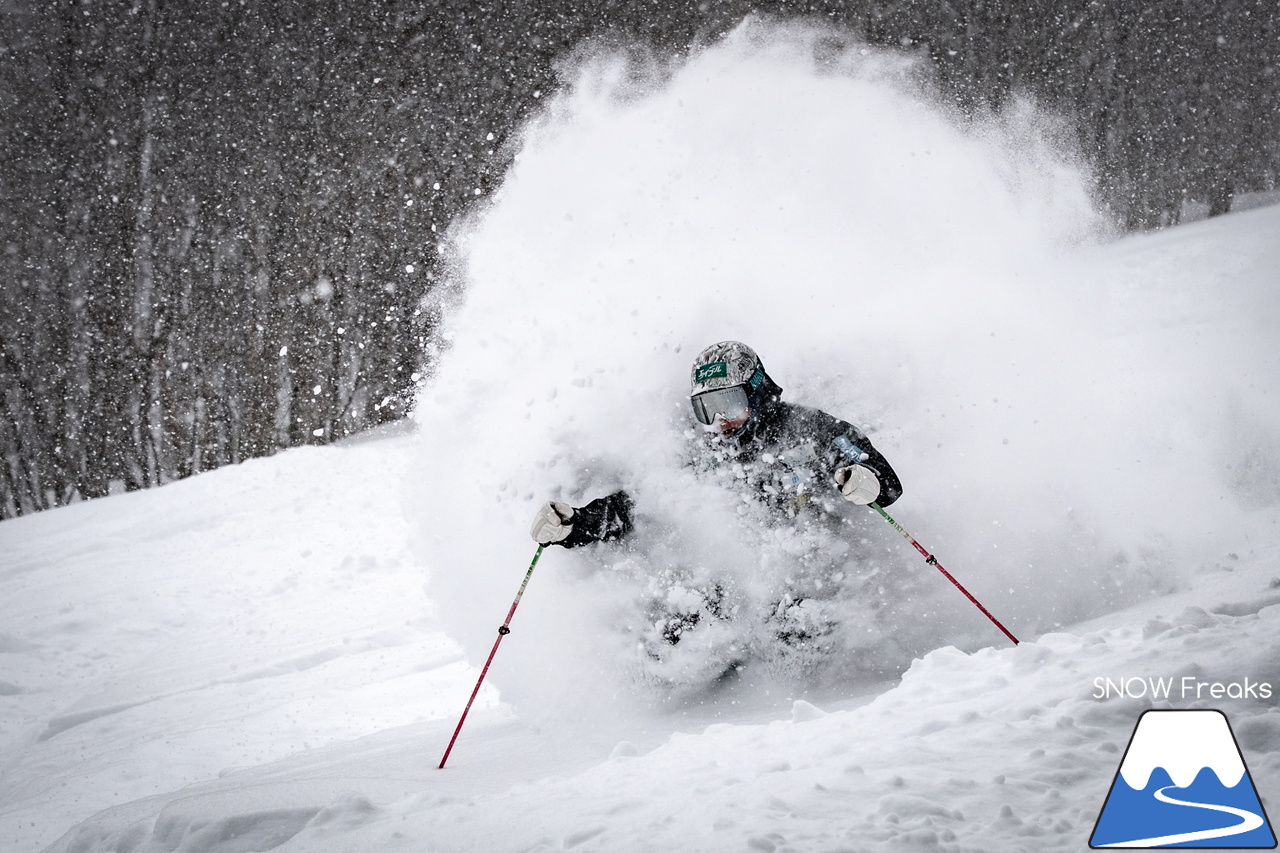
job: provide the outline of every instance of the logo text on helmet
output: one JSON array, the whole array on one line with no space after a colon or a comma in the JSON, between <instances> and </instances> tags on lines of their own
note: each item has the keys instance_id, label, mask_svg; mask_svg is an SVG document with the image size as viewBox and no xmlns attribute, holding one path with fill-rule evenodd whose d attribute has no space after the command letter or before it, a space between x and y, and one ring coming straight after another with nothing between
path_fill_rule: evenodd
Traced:
<instances>
[{"instance_id":1,"label":"logo text on helmet","mask_svg":"<svg viewBox=\"0 0 1280 853\"><path fill-rule=\"evenodd\" d=\"M727 377L727 362L720 361L711 363L698 367L695 373L695 383L701 383L714 378L722 378Z\"/></svg>"}]
</instances>

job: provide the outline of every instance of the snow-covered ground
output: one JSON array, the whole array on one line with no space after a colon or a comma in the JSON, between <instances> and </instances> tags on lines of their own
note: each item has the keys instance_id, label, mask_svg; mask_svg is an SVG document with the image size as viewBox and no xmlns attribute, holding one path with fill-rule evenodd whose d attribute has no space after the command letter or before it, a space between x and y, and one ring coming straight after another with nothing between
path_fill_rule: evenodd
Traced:
<instances>
[{"instance_id":1,"label":"snow-covered ground","mask_svg":"<svg viewBox=\"0 0 1280 853\"><path fill-rule=\"evenodd\" d=\"M608 56L587 60L521 141L520 157L490 208L455 233L461 299L447 306L452 343L423 392L414 425L322 449L299 449L154 490L83 504L0 524L0 847L25 853L439 850L1082 850L1143 708L1218 708L1227 713L1264 806L1280 804L1280 342L1280 207L1251 211L1144 236L1112 240L1071 160L1052 145L1053 125L1027 105L960 129L905 72L899 59L839 47L822 33L750 24L723 44L661 71ZM1024 640L1015 649L906 543L872 515L858 534L889 576L866 624L842 625L849 664L789 678L753 665L715 689L668 691L636 679L625 612L647 568L716 558L741 582L784 582L791 539L750 533L732 502L681 467L688 362L701 346L728 337L752 342L790 398L865 424L907 486L892 514ZM435 767L534 550L526 531L536 504L555 495L577 503L623 485L635 495L641 525L632 544L545 553L446 771ZM1173 695L1098 698L1096 680L1173 679Z\"/></svg>"}]
</instances>

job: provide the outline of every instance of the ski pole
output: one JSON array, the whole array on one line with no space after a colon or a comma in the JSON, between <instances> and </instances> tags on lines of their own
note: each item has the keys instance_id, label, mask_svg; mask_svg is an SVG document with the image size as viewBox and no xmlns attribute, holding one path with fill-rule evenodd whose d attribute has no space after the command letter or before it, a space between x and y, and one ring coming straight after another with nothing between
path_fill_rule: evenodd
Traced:
<instances>
[{"instance_id":1,"label":"ski pole","mask_svg":"<svg viewBox=\"0 0 1280 853\"><path fill-rule=\"evenodd\" d=\"M509 625L528 584L535 567L545 547L540 544L537 550L521 584L504 622L498 629L498 636L486 661L441 761L438 769L443 769L458 737L464 723L502 640L510 631Z\"/></svg>"},{"instance_id":2,"label":"ski pole","mask_svg":"<svg viewBox=\"0 0 1280 853\"><path fill-rule=\"evenodd\" d=\"M876 502L868 505L881 515L898 533L911 542L912 546L925 558L927 563L934 566L953 584L1015 645L1019 644L1018 639L998 620L954 577L913 537L900 525L880 506Z\"/></svg>"}]
</instances>

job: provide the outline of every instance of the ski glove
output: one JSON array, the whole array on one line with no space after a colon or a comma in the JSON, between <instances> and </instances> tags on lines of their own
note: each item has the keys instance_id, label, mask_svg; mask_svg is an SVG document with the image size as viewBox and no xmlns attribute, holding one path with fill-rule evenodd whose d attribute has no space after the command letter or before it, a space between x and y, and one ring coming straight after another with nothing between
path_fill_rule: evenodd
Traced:
<instances>
[{"instance_id":1,"label":"ski glove","mask_svg":"<svg viewBox=\"0 0 1280 853\"><path fill-rule=\"evenodd\" d=\"M879 495L881 490L880 483L874 472L864 466L856 464L842 467L836 470L834 477L842 495L845 499L855 504L864 505L872 503Z\"/></svg>"},{"instance_id":2,"label":"ski glove","mask_svg":"<svg viewBox=\"0 0 1280 853\"><path fill-rule=\"evenodd\" d=\"M566 503L551 500L539 509L531 529L531 536L540 545L544 546L560 542L568 537L573 530L573 526L570 522L574 516L574 509Z\"/></svg>"}]
</instances>

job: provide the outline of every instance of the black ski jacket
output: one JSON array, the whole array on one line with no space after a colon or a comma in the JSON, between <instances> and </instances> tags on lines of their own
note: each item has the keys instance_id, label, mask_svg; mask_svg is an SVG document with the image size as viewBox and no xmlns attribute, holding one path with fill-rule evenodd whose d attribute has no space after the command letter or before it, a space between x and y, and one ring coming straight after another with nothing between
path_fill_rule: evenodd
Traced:
<instances>
[{"instance_id":1,"label":"black ski jacket","mask_svg":"<svg viewBox=\"0 0 1280 853\"><path fill-rule=\"evenodd\" d=\"M705 434L693 464L696 469L736 487L747 487L768 505L791 517L840 498L834 478L836 469L858 463L875 472L881 487L876 503L885 508L902 496L902 486L895 472L860 429L818 409L786 403L776 398L765 400L758 411L732 439ZM632 498L623 490L576 508L571 535L559 544L572 547L624 537L632 528Z\"/></svg>"}]
</instances>

